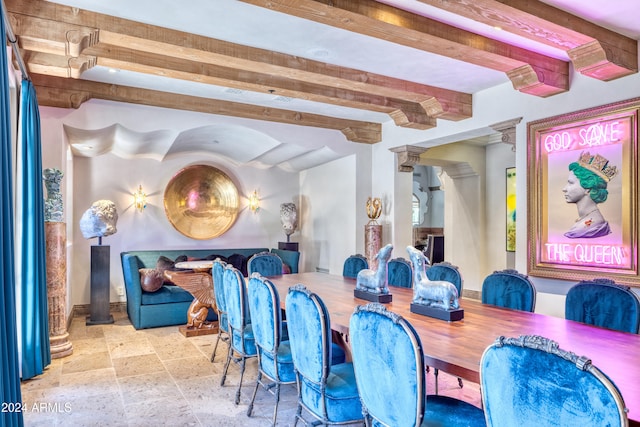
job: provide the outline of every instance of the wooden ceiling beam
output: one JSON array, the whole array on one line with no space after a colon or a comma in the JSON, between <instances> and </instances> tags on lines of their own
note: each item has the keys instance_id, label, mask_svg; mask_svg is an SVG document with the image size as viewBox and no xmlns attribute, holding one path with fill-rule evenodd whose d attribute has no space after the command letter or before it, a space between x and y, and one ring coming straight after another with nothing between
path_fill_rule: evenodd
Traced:
<instances>
[{"instance_id":1,"label":"wooden ceiling beam","mask_svg":"<svg viewBox=\"0 0 640 427\"><path fill-rule=\"evenodd\" d=\"M98 99L199 112L258 120L264 120L282 123L336 130L341 131L349 141L372 144L381 141L381 125L377 123L343 119L313 114L212 99L124 86L35 74L31 77L35 86L39 105L69 108L77 108L84 102L90 99Z\"/></svg>"},{"instance_id":2,"label":"wooden ceiling beam","mask_svg":"<svg viewBox=\"0 0 640 427\"><path fill-rule=\"evenodd\" d=\"M418 0L423 3L485 24L558 49L566 52L578 72L600 80L607 81L638 72L638 41L602 27L557 8L537 0L464 0L458 1Z\"/></svg>"},{"instance_id":3,"label":"wooden ceiling beam","mask_svg":"<svg viewBox=\"0 0 640 427\"><path fill-rule=\"evenodd\" d=\"M515 88L522 92L544 97L567 91L569 87L569 71L567 62L546 56L469 32L440 22L371 0L239 0L246 3L384 40L506 73Z\"/></svg>"},{"instance_id":4,"label":"wooden ceiling beam","mask_svg":"<svg viewBox=\"0 0 640 427\"><path fill-rule=\"evenodd\" d=\"M82 73L96 65L96 57L82 55L77 57L60 56L47 53L28 51L22 51L22 56L27 67L29 74L41 74L67 78L80 78Z\"/></svg>"},{"instance_id":5,"label":"wooden ceiling beam","mask_svg":"<svg viewBox=\"0 0 640 427\"><path fill-rule=\"evenodd\" d=\"M348 89L373 96L403 100L428 107L427 116L450 120L461 120L472 116L472 98L470 94L430 86L353 69L346 68L276 52L245 46L183 32L140 23L42 1L23 2L18 0L7 0L7 8L11 13L43 19L56 20L61 22L100 30L100 43L130 48L138 51L166 55L169 51L172 57L208 64L224 66L308 83ZM404 112L405 108L390 105L393 113ZM424 119L415 123L419 127L423 126ZM372 100L370 104L379 105L380 101Z\"/></svg>"},{"instance_id":6,"label":"wooden ceiling beam","mask_svg":"<svg viewBox=\"0 0 640 427\"><path fill-rule=\"evenodd\" d=\"M14 32L18 38L20 47L25 50L47 53L58 55L75 57L80 56L83 50L97 43L99 34L98 29L29 16L11 13L7 13Z\"/></svg>"},{"instance_id":7,"label":"wooden ceiling beam","mask_svg":"<svg viewBox=\"0 0 640 427\"><path fill-rule=\"evenodd\" d=\"M436 126L436 120L428 114L427 110L422 104L395 98L390 98L342 87L337 87L282 77L277 75L237 69L220 65L205 64L172 57L101 44L84 51L89 55L97 57L97 65L119 69L196 82L262 93L272 93L276 95L390 114L395 121L396 125L419 129L428 129Z\"/></svg>"}]
</instances>

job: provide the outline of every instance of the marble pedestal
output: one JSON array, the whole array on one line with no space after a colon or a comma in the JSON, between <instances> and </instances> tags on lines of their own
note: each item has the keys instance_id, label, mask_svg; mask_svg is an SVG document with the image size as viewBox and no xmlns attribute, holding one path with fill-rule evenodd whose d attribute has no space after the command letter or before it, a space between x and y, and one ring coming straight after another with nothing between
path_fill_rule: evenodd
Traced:
<instances>
[{"instance_id":1,"label":"marble pedestal","mask_svg":"<svg viewBox=\"0 0 640 427\"><path fill-rule=\"evenodd\" d=\"M66 278L67 274L66 267L66 224L62 222L45 222L46 254L46 265L48 308L50 351L53 359L69 356L73 353L73 347L66 328L66 303L67 293Z\"/></svg>"},{"instance_id":2,"label":"marble pedestal","mask_svg":"<svg viewBox=\"0 0 640 427\"><path fill-rule=\"evenodd\" d=\"M367 258L369 265L369 269L376 271L378 263L376 256L381 248L382 230L382 225L373 223L374 224L370 223L365 226L365 257Z\"/></svg>"}]
</instances>

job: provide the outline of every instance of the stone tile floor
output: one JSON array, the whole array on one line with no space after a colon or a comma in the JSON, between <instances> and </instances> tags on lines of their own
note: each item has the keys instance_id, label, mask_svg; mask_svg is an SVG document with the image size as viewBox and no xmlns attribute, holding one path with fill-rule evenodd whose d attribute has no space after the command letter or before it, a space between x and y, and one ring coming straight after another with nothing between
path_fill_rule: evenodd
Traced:
<instances>
[{"instance_id":1,"label":"stone tile floor","mask_svg":"<svg viewBox=\"0 0 640 427\"><path fill-rule=\"evenodd\" d=\"M86 326L86 317L75 317L69 330L70 338L74 348L73 354L65 358L55 359L42 375L23 382L21 387L23 402L28 410L24 415L25 426L216 426L265 426L270 424L274 401L273 396L261 389L258 393L252 417L247 417L246 413L255 382L257 367L255 358L247 363L240 405L233 404L240 371L235 364L230 366L225 386L219 386L227 349L226 343L219 344L214 364L209 361L215 342L215 335L185 338L176 326L135 331L125 313L114 312L114 324ZM456 378L440 372L439 393L461 399L480 407L480 392L477 384L465 382L463 388L459 388ZM278 426L293 426L296 403L296 385L283 386L278 414ZM434 378L432 369L428 375L428 393L434 393Z\"/></svg>"}]
</instances>

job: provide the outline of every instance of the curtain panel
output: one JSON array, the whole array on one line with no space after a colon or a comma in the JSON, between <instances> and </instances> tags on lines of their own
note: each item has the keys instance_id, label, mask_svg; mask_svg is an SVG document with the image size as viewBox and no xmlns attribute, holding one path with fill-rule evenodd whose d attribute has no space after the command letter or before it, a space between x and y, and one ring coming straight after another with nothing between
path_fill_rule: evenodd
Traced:
<instances>
[{"instance_id":1,"label":"curtain panel","mask_svg":"<svg viewBox=\"0 0 640 427\"><path fill-rule=\"evenodd\" d=\"M35 88L29 80L23 80L21 90L18 171L19 180L18 185L20 226L17 237L17 241L20 252L19 276L21 315L21 352L22 358L21 371L23 380L42 374L45 367L51 363L48 317L48 308L46 278L46 265L44 219L44 204L42 172L41 137L40 118Z\"/></svg>"},{"instance_id":2,"label":"curtain panel","mask_svg":"<svg viewBox=\"0 0 640 427\"><path fill-rule=\"evenodd\" d=\"M2 264L0 270L1 279L0 286L0 395L1 403L18 404L22 402L20 387L17 341L15 289L14 250L13 195L12 141L11 134L10 101L10 89L8 71L9 66L6 47L4 43L0 52L0 255ZM18 411L0 411L0 425L10 427L19 427L24 425L22 413ZM0 19L0 34L5 35L5 26L4 19Z\"/></svg>"}]
</instances>

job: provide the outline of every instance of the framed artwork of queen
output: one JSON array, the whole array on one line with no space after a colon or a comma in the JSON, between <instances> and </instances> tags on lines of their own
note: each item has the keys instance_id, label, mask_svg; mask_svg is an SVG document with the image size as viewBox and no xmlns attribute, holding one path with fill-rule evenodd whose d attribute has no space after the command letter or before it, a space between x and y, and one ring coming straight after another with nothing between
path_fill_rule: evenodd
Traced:
<instances>
[{"instance_id":1,"label":"framed artwork of queen","mask_svg":"<svg viewBox=\"0 0 640 427\"><path fill-rule=\"evenodd\" d=\"M638 204L637 189L638 181L637 166L638 111L640 107L640 98L528 123L528 227L529 275L570 280L591 279L595 276L605 276L629 285L640 286L637 244Z\"/></svg>"}]
</instances>

